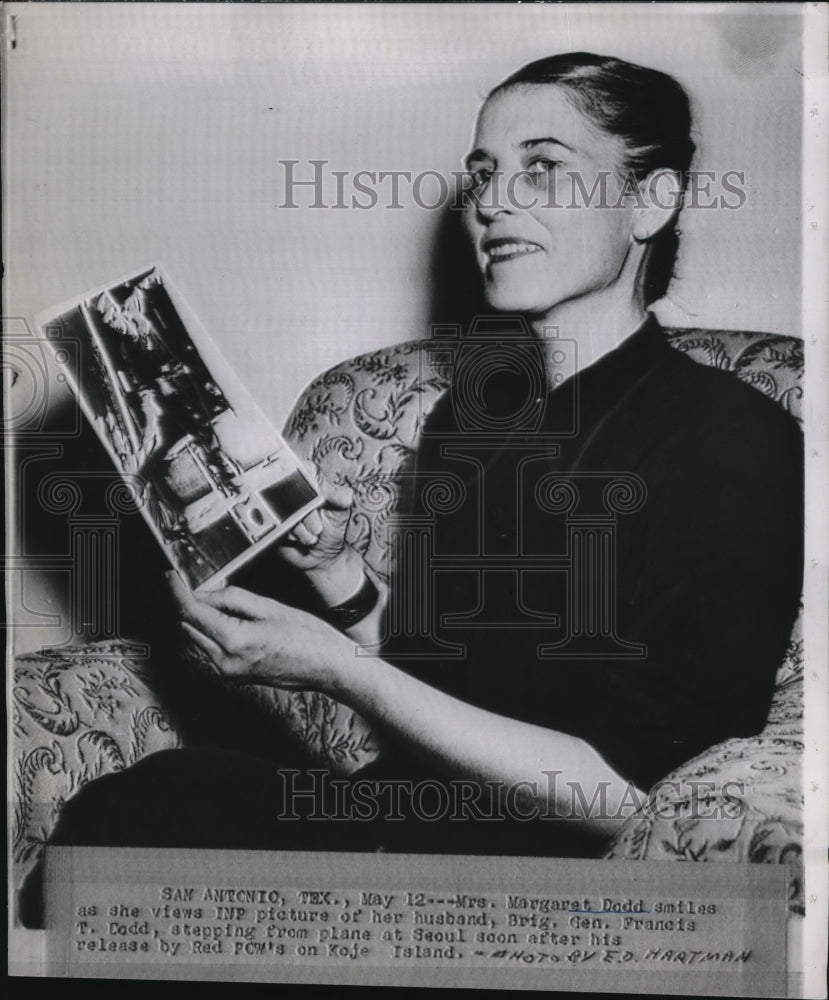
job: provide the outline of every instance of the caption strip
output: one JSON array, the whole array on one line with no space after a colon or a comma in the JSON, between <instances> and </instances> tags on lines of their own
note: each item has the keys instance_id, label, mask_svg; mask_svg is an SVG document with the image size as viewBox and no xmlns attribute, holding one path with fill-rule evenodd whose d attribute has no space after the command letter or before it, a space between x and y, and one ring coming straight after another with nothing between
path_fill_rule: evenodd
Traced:
<instances>
[{"instance_id":1,"label":"caption strip","mask_svg":"<svg viewBox=\"0 0 829 1000\"><path fill-rule=\"evenodd\" d=\"M706 866L527 859L334 854L194 852L57 848L50 852L47 871L47 902L50 974L108 976L142 966L145 977L199 971L195 978L248 978L275 981L383 981L380 971L396 983L405 969L422 981L462 984L474 969L500 981L545 988L564 981L619 990L651 981L653 990L683 992L691 986L691 976L736 989L736 995L774 991L785 973L785 870L778 866Z\"/></svg>"}]
</instances>

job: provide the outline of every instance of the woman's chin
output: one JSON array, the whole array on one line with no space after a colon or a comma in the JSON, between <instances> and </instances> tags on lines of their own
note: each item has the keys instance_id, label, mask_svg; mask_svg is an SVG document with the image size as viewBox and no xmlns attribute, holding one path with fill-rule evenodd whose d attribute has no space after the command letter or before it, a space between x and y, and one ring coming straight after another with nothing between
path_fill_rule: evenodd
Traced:
<instances>
[{"instance_id":1,"label":"woman's chin","mask_svg":"<svg viewBox=\"0 0 829 1000\"><path fill-rule=\"evenodd\" d=\"M488 283L485 289L486 304L496 312L518 314L537 314L547 310L540 303L539 296L525 289L500 286L494 283Z\"/></svg>"}]
</instances>

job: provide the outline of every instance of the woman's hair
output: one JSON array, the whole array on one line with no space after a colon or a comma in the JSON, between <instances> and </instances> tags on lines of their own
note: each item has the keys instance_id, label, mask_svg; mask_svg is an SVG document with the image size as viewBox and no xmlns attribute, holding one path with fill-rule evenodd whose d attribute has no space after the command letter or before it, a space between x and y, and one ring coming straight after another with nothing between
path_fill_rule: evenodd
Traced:
<instances>
[{"instance_id":1,"label":"woman's hair","mask_svg":"<svg viewBox=\"0 0 829 1000\"><path fill-rule=\"evenodd\" d=\"M626 168L640 182L653 170L667 169L677 173L684 193L695 145L690 136L691 116L688 96L678 82L667 74L610 57L579 52L552 56L532 62L515 72L491 91L489 97L512 86L554 84L564 89L574 106L602 130L623 140L626 148ZM650 240L645 260L641 289L646 306L664 296L673 275L679 242L679 232L675 226L667 226Z\"/></svg>"}]
</instances>

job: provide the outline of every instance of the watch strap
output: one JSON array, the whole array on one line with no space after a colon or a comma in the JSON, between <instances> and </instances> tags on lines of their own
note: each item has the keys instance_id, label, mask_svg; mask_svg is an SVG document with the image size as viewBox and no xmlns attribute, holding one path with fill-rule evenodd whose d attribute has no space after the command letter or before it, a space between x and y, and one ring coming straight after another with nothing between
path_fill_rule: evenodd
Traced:
<instances>
[{"instance_id":1,"label":"watch strap","mask_svg":"<svg viewBox=\"0 0 829 1000\"><path fill-rule=\"evenodd\" d=\"M349 629L367 617L376 606L379 596L376 586L364 572L360 588L349 598L337 606L324 608L320 616L331 625L342 631Z\"/></svg>"}]
</instances>

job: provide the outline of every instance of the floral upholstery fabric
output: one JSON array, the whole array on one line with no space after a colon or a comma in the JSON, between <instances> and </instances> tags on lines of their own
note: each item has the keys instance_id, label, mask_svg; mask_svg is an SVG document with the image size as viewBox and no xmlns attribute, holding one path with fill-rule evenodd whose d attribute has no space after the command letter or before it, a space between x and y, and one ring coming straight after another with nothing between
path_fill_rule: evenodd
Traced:
<instances>
[{"instance_id":1,"label":"floral upholstery fabric","mask_svg":"<svg viewBox=\"0 0 829 1000\"><path fill-rule=\"evenodd\" d=\"M195 706L214 700L221 728L234 713L242 741L255 731L266 734L254 747L260 754L278 753L279 740L266 735L279 730L303 744L319 762L345 774L374 758L377 751L367 725L349 710L323 695L248 687L228 689L212 673L181 671L189 692L178 701L145 663L122 643L100 643L19 656L15 663L12 699L14 738L14 813L13 852L17 885L34 862L63 802L94 777L126 767L150 752L200 741L191 723ZM652 806L627 821L606 853L608 858L790 862L798 860L802 835L799 764L802 753L802 643L797 632L778 676L777 691L767 727L759 736L720 744L671 774L681 792L670 804L655 797ZM389 575L387 523L399 505L407 464L416 450L421 423L449 382L452 372L430 342L409 342L349 360L312 381L295 406L284 429L288 442L352 506L347 538L379 577ZM667 331L671 345L698 362L729 370L800 417L803 354L800 340L769 334L698 330ZM681 791L689 780L712 782L711 801L734 797L734 782L744 781L744 808L739 818L697 819ZM802 886L795 866L792 876L792 911L802 909Z\"/></svg>"},{"instance_id":2,"label":"floral upholstery fabric","mask_svg":"<svg viewBox=\"0 0 829 1000\"><path fill-rule=\"evenodd\" d=\"M319 478L335 488L352 509L347 540L379 576L388 578L386 523L399 507L401 476L415 451L422 422L440 395L449 387L450 370L440 363L440 354L432 350L429 342L409 342L346 361L313 381L296 405L287 422L284 434L298 455L313 464Z\"/></svg>"},{"instance_id":3,"label":"floral upholstery fabric","mask_svg":"<svg viewBox=\"0 0 829 1000\"><path fill-rule=\"evenodd\" d=\"M100 643L89 647L52 650L17 657L11 697L11 717L14 745L14 810L12 842L17 885L36 859L64 803L85 784L102 775L123 769L152 752L179 746L181 741L149 685L144 663L131 657L129 648L120 643Z\"/></svg>"},{"instance_id":4,"label":"floral upholstery fabric","mask_svg":"<svg viewBox=\"0 0 829 1000\"><path fill-rule=\"evenodd\" d=\"M226 685L213 671L200 668L183 652L170 678L171 665L119 641L45 650L16 657L11 697L14 750L14 807L12 845L15 884L19 886L36 860L64 803L89 781L125 768L151 753L184 745L215 743L280 761L286 738L305 746L318 763L345 774L377 755L368 727L351 711L315 692L285 692L253 686Z\"/></svg>"},{"instance_id":5,"label":"floral upholstery fabric","mask_svg":"<svg viewBox=\"0 0 829 1000\"><path fill-rule=\"evenodd\" d=\"M699 363L734 372L736 376L778 402L798 420L802 420L802 380L804 360L803 343L800 339L780 335L731 331L716 331L697 329L666 330L670 344Z\"/></svg>"}]
</instances>

